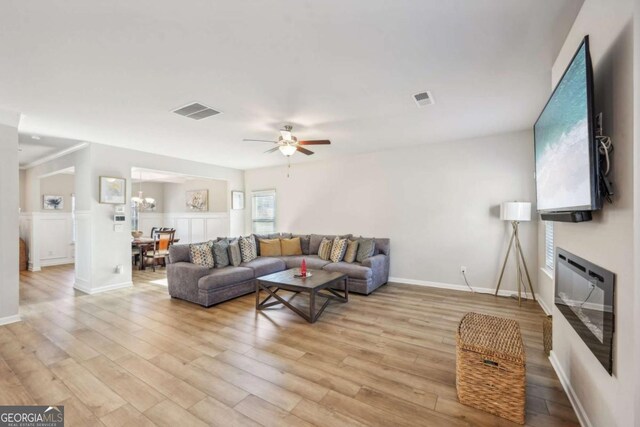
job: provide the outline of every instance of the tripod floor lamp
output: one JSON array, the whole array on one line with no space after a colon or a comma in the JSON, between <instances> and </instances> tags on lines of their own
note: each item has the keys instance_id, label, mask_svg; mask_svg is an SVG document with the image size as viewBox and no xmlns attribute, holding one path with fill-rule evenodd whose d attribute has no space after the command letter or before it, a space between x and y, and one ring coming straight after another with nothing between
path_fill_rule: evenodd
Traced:
<instances>
[{"instance_id":1,"label":"tripod floor lamp","mask_svg":"<svg viewBox=\"0 0 640 427\"><path fill-rule=\"evenodd\" d=\"M505 202L501 204L500 215L501 220L511 222L512 232L507 252L502 267L495 293L497 297L511 250L515 245L516 267L516 279L518 291L518 303L521 304L521 292L524 286L526 293L526 286L523 281L521 268L524 267L529 288L534 301L536 300L530 277L524 256L521 247L519 236L519 223L525 221L531 221L531 203L527 202Z\"/></svg>"}]
</instances>

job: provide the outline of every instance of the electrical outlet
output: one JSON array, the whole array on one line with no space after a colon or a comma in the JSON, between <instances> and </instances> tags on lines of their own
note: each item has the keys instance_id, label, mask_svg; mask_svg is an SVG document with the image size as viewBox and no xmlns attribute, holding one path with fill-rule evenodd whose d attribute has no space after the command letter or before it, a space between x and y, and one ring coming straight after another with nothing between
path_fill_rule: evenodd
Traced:
<instances>
[{"instance_id":1,"label":"electrical outlet","mask_svg":"<svg viewBox=\"0 0 640 427\"><path fill-rule=\"evenodd\" d=\"M466 266L461 266L460 269L461 274L466 274L467 268Z\"/></svg>"}]
</instances>

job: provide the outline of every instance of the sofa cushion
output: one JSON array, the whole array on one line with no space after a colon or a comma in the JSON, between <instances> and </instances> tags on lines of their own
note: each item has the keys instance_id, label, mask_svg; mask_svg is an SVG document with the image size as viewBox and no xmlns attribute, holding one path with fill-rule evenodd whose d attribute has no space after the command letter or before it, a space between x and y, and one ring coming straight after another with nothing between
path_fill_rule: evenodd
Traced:
<instances>
[{"instance_id":1,"label":"sofa cushion","mask_svg":"<svg viewBox=\"0 0 640 427\"><path fill-rule=\"evenodd\" d=\"M169 248L169 263L186 262L190 262L190 245L186 244L178 244L176 245L171 245Z\"/></svg>"},{"instance_id":2,"label":"sofa cushion","mask_svg":"<svg viewBox=\"0 0 640 427\"><path fill-rule=\"evenodd\" d=\"M342 261L344 257L347 247L347 239L341 239L338 237L336 237L333 242L331 251L330 260L335 263Z\"/></svg>"},{"instance_id":3,"label":"sofa cushion","mask_svg":"<svg viewBox=\"0 0 640 427\"><path fill-rule=\"evenodd\" d=\"M229 267L214 269L212 273L199 279L198 284L198 288L201 290L210 290L214 288L227 286L236 284L250 280L254 278L254 272L252 269L243 267Z\"/></svg>"},{"instance_id":4,"label":"sofa cushion","mask_svg":"<svg viewBox=\"0 0 640 427\"><path fill-rule=\"evenodd\" d=\"M214 268L214 259L212 249L212 242L204 242L206 243L193 244L189 245L190 255L190 262L196 265L202 266L208 268Z\"/></svg>"},{"instance_id":5,"label":"sofa cushion","mask_svg":"<svg viewBox=\"0 0 640 427\"><path fill-rule=\"evenodd\" d=\"M262 239L279 239L280 237L280 233L272 233L268 234L254 234L252 235L255 241L257 253L257 257L261 255L260 248L260 242L258 242Z\"/></svg>"},{"instance_id":6,"label":"sofa cushion","mask_svg":"<svg viewBox=\"0 0 640 427\"><path fill-rule=\"evenodd\" d=\"M230 263L228 253L229 242L225 239L224 239L213 242L212 248L215 265L215 268L223 268L229 266Z\"/></svg>"},{"instance_id":7,"label":"sofa cushion","mask_svg":"<svg viewBox=\"0 0 640 427\"><path fill-rule=\"evenodd\" d=\"M300 268L302 259L306 259L307 268L311 270L319 270L331 262L320 259L317 255L304 255L302 256L290 256L280 257L280 259L284 261L287 269L296 268Z\"/></svg>"},{"instance_id":8,"label":"sofa cushion","mask_svg":"<svg viewBox=\"0 0 640 427\"><path fill-rule=\"evenodd\" d=\"M329 261L328 260L330 259L332 249L333 241L328 239L326 238L327 237L323 238L320 244L318 251L318 255L320 259Z\"/></svg>"},{"instance_id":9,"label":"sofa cushion","mask_svg":"<svg viewBox=\"0 0 640 427\"><path fill-rule=\"evenodd\" d=\"M367 238L360 238L358 241L358 248L356 258L356 262L361 262L365 259L370 257L374 255L375 247L375 240Z\"/></svg>"},{"instance_id":10,"label":"sofa cushion","mask_svg":"<svg viewBox=\"0 0 640 427\"><path fill-rule=\"evenodd\" d=\"M257 253L256 242L253 235L252 236L244 237L241 236L239 239L239 243L241 252L242 262L249 262L257 257Z\"/></svg>"},{"instance_id":11,"label":"sofa cushion","mask_svg":"<svg viewBox=\"0 0 640 427\"><path fill-rule=\"evenodd\" d=\"M298 236L294 238L284 238L280 239L281 251L281 255L284 256L301 255L303 254L301 246L301 240Z\"/></svg>"},{"instance_id":12,"label":"sofa cushion","mask_svg":"<svg viewBox=\"0 0 640 427\"><path fill-rule=\"evenodd\" d=\"M358 245L358 241L356 240L347 240L347 248L344 256L343 261L348 263L352 263L355 261L357 253Z\"/></svg>"},{"instance_id":13,"label":"sofa cushion","mask_svg":"<svg viewBox=\"0 0 640 427\"><path fill-rule=\"evenodd\" d=\"M337 263L330 263L323 267L323 271L324 270L332 272L337 272L347 274L351 278L365 280L372 278L372 269L368 267L362 265L358 263L353 263L339 262Z\"/></svg>"},{"instance_id":14,"label":"sofa cushion","mask_svg":"<svg viewBox=\"0 0 640 427\"><path fill-rule=\"evenodd\" d=\"M229 241L228 253L229 261L232 266L239 266L242 260L241 252L238 239L233 239Z\"/></svg>"},{"instance_id":15,"label":"sofa cushion","mask_svg":"<svg viewBox=\"0 0 640 427\"><path fill-rule=\"evenodd\" d=\"M245 267L250 268L254 271L254 277L259 277L285 270L286 266L285 262L281 258L265 257L261 256L251 261L241 264L241 267Z\"/></svg>"},{"instance_id":16,"label":"sofa cushion","mask_svg":"<svg viewBox=\"0 0 640 427\"><path fill-rule=\"evenodd\" d=\"M302 254L307 255L309 254L310 239L310 235L307 235L293 234L292 237L298 237L300 238L300 242L302 253Z\"/></svg>"},{"instance_id":17,"label":"sofa cushion","mask_svg":"<svg viewBox=\"0 0 640 427\"><path fill-rule=\"evenodd\" d=\"M259 239L259 246L260 248L258 252L260 256L274 257L281 256L281 249L280 238L274 239Z\"/></svg>"}]
</instances>

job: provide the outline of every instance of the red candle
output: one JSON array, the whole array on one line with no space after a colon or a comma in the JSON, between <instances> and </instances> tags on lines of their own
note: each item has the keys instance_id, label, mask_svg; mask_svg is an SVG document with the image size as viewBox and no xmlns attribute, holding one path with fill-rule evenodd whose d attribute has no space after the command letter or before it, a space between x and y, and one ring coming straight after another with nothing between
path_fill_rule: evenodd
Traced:
<instances>
[{"instance_id":1,"label":"red candle","mask_svg":"<svg viewBox=\"0 0 640 427\"><path fill-rule=\"evenodd\" d=\"M307 273L306 262L304 258L303 259L301 263L300 272L301 276L306 277Z\"/></svg>"}]
</instances>

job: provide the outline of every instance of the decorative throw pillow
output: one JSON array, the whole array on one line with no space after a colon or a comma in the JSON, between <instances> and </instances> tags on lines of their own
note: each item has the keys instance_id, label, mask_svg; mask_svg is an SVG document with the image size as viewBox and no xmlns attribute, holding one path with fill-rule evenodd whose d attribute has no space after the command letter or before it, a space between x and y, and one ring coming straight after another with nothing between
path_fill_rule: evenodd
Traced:
<instances>
[{"instance_id":1,"label":"decorative throw pillow","mask_svg":"<svg viewBox=\"0 0 640 427\"><path fill-rule=\"evenodd\" d=\"M280 239L276 238L277 239L260 239L259 243L260 247L259 254L260 252L260 256L271 257L281 256L281 248Z\"/></svg>"},{"instance_id":2,"label":"decorative throw pillow","mask_svg":"<svg viewBox=\"0 0 640 427\"><path fill-rule=\"evenodd\" d=\"M212 242L204 242L206 243L191 244L189 245L190 257L190 262L194 264L209 268L213 268L215 264L213 255L212 250Z\"/></svg>"},{"instance_id":3,"label":"decorative throw pillow","mask_svg":"<svg viewBox=\"0 0 640 427\"><path fill-rule=\"evenodd\" d=\"M375 239L362 239L362 238L358 240L358 248L356 258L356 262L361 262L365 259L373 256L375 249Z\"/></svg>"},{"instance_id":4,"label":"decorative throw pillow","mask_svg":"<svg viewBox=\"0 0 640 427\"><path fill-rule=\"evenodd\" d=\"M228 254L230 264L234 266L239 266L242 261L242 257L239 243L239 239L233 239L229 241Z\"/></svg>"},{"instance_id":5,"label":"decorative throw pillow","mask_svg":"<svg viewBox=\"0 0 640 427\"><path fill-rule=\"evenodd\" d=\"M239 244L241 252L242 262L249 262L257 258L257 253L255 237L252 235L248 237L239 237Z\"/></svg>"},{"instance_id":6,"label":"decorative throw pillow","mask_svg":"<svg viewBox=\"0 0 640 427\"><path fill-rule=\"evenodd\" d=\"M295 234L291 236L294 237L299 237L300 239L300 243L303 256L304 255L309 255L310 237L310 235L295 235Z\"/></svg>"},{"instance_id":7,"label":"decorative throw pillow","mask_svg":"<svg viewBox=\"0 0 640 427\"><path fill-rule=\"evenodd\" d=\"M332 241L326 238L323 238L319 245L318 254L319 258L323 260L329 261L330 259L332 247Z\"/></svg>"},{"instance_id":8,"label":"decorative throw pillow","mask_svg":"<svg viewBox=\"0 0 640 427\"><path fill-rule=\"evenodd\" d=\"M228 250L229 244L226 239L222 239L217 241L213 243L213 255L215 264L215 268L222 268L227 266L231 263L229 261Z\"/></svg>"},{"instance_id":9,"label":"decorative throw pillow","mask_svg":"<svg viewBox=\"0 0 640 427\"><path fill-rule=\"evenodd\" d=\"M348 240L347 242L347 246L343 260L343 261L348 263L352 263L355 261L357 253L358 247L358 241L356 240Z\"/></svg>"},{"instance_id":10,"label":"decorative throw pillow","mask_svg":"<svg viewBox=\"0 0 640 427\"><path fill-rule=\"evenodd\" d=\"M330 260L335 263L342 261L346 251L347 247L347 239L341 239L338 237L336 237L333 242L331 251Z\"/></svg>"},{"instance_id":11,"label":"decorative throw pillow","mask_svg":"<svg viewBox=\"0 0 640 427\"><path fill-rule=\"evenodd\" d=\"M301 241L299 237L284 239L280 239L281 251L281 255L284 256L301 255L303 254L301 246Z\"/></svg>"}]
</instances>

